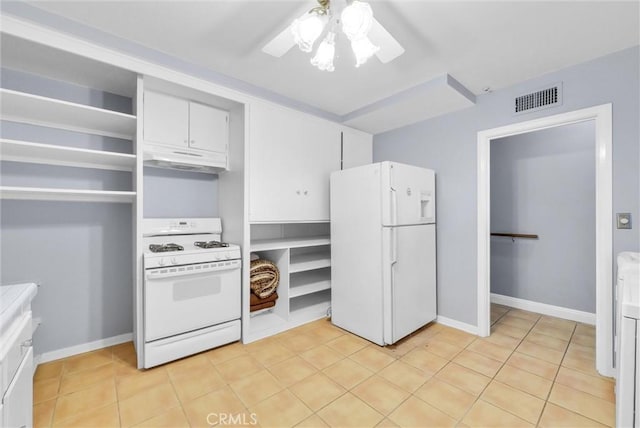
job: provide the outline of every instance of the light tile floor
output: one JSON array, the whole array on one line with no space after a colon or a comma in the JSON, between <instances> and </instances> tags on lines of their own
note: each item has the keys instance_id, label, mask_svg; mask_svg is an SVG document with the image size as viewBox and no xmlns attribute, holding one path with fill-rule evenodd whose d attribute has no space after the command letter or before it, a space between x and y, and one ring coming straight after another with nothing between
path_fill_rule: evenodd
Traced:
<instances>
[{"instance_id":1,"label":"light tile floor","mask_svg":"<svg viewBox=\"0 0 640 428\"><path fill-rule=\"evenodd\" d=\"M146 371L136 371L133 345L128 343L40 365L34 379L34 423L36 427L61 426L163 426L167 427L223 425L268 426L544 426L614 426L614 384L611 379L599 376L594 369L595 330L590 326L492 304L492 335L483 339L437 324L429 325L394 346L382 349L334 326L327 320L318 321L249 345L231 344Z\"/></svg>"}]
</instances>

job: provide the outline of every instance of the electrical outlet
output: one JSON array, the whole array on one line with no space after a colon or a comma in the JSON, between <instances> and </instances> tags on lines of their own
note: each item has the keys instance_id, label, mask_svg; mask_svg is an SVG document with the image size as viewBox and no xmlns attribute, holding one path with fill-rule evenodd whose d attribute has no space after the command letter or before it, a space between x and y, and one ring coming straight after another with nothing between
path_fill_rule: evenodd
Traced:
<instances>
[{"instance_id":1,"label":"electrical outlet","mask_svg":"<svg viewBox=\"0 0 640 428\"><path fill-rule=\"evenodd\" d=\"M630 229L632 228L631 223L631 213L617 213L617 229Z\"/></svg>"}]
</instances>

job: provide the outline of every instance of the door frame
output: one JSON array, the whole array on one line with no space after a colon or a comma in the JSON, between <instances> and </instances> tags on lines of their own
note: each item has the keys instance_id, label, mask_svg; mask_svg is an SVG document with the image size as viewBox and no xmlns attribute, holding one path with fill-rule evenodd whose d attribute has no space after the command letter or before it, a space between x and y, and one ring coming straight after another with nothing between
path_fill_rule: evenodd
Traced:
<instances>
[{"instance_id":1,"label":"door frame","mask_svg":"<svg viewBox=\"0 0 640 428\"><path fill-rule=\"evenodd\" d=\"M594 120L596 143L595 151L596 199L596 363L596 370L604 376L613 376L613 254L612 149L612 105L610 103L481 131L477 135L477 295L478 335L484 337L490 335L490 140L586 121Z\"/></svg>"}]
</instances>

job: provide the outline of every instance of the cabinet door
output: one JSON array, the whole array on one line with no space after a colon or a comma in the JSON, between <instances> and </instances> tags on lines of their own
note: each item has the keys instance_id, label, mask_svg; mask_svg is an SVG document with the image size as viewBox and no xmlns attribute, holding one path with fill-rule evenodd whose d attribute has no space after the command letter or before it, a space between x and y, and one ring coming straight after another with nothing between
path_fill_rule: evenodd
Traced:
<instances>
[{"instance_id":1,"label":"cabinet door","mask_svg":"<svg viewBox=\"0 0 640 428\"><path fill-rule=\"evenodd\" d=\"M296 188L300 189L301 183L294 178L301 172L296 167L300 164L296 159L300 156L298 143L292 131L292 118L285 109L267 103L255 102L250 105L249 152L249 175L250 197L249 201L250 221L261 222L273 222L290 220L299 216L299 198L296 192Z\"/></svg>"},{"instance_id":2,"label":"cabinet door","mask_svg":"<svg viewBox=\"0 0 640 428\"><path fill-rule=\"evenodd\" d=\"M209 151L220 152L225 152L227 147L228 139L228 112L194 102L189 102L189 144L191 148Z\"/></svg>"},{"instance_id":3,"label":"cabinet door","mask_svg":"<svg viewBox=\"0 0 640 428\"><path fill-rule=\"evenodd\" d=\"M353 167L372 163L372 135L355 129L343 127L342 132L342 169L347 169Z\"/></svg>"},{"instance_id":4,"label":"cabinet door","mask_svg":"<svg viewBox=\"0 0 640 428\"><path fill-rule=\"evenodd\" d=\"M29 427L33 426L32 422L33 406L33 348L30 346L3 397L3 410L4 416L3 426L10 427Z\"/></svg>"},{"instance_id":5,"label":"cabinet door","mask_svg":"<svg viewBox=\"0 0 640 428\"><path fill-rule=\"evenodd\" d=\"M156 143L184 147L188 146L189 120L189 101L150 91L144 93L144 115L143 122L144 124L143 133L145 141L151 143Z\"/></svg>"},{"instance_id":6,"label":"cabinet door","mask_svg":"<svg viewBox=\"0 0 640 428\"><path fill-rule=\"evenodd\" d=\"M330 173L340 169L340 125L311 116L307 116L305 120L301 120L302 128L301 133L304 137L299 141L304 154L301 158L302 176L303 187L302 191L301 220L308 221L329 221L330 217L329 206L330 192Z\"/></svg>"},{"instance_id":7,"label":"cabinet door","mask_svg":"<svg viewBox=\"0 0 640 428\"><path fill-rule=\"evenodd\" d=\"M250 204L250 221L257 222L318 221L329 221L329 175L331 171L339 169L340 155L340 138L338 125L306 114L267 103L255 102L250 107L250 162L249 166Z\"/></svg>"}]
</instances>

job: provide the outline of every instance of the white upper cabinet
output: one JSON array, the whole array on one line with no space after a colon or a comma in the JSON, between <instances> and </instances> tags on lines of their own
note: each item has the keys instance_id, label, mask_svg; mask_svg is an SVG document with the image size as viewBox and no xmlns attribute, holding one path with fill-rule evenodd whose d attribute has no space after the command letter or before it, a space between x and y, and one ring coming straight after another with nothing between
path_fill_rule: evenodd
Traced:
<instances>
[{"instance_id":1,"label":"white upper cabinet","mask_svg":"<svg viewBox=\"0 0 640 428\"><path fill-rule=\"evenodd\" d=\"M225 152L227 148L228 134L228 112L214 108L200 103L189 102L189 143L190 147L202 150L218 152Z\"/></svg>"},{"instance_id":2,"label":"white upper cabinet","mask_svg":"<svg viewBox=\"0 0 640 428\"><path fill-rule=\"evenodd\" d=\"M346 169L358 166L372 163L372 135L358 130L346 127L342 127L342 169Z\"/></svg>"},{"instance_id":3,"label":"white upper cabinet","mask_svg":"<svg viewBox=\"0 0 640 428\"><path fill-rule=\"evenodd\" d=\"M249 172L250 190L249 206L251 222L313 222L329 220L329 173L340 169L340 150L341 130L339 125L316 117L269 103L256 101L251 103L249 116L250 126Z\"/></svg>"},{"instance_id":4,"label":"white upper cabinet","mask_svg":"<svg viewBox=\"0 0 640 428\"><path fill-rule=\"evenodd\" d=\"M144 142L214 152L226 152L228 141L228 113L210 106L172 96L146 90L144 97Z\"/></svg>"},{"instance_id":5,"label":"white upper cabinet","mask_svg":"<svg viewBox=\"0 0 640 428\"><path fill-rule=\"evenodd\" d=\"M146 142L177 146L181 146L188 147L189 129L189 102L186 100L150 91L146 91L144 95L144 138Z\"/></svg>"}]
</instances>

